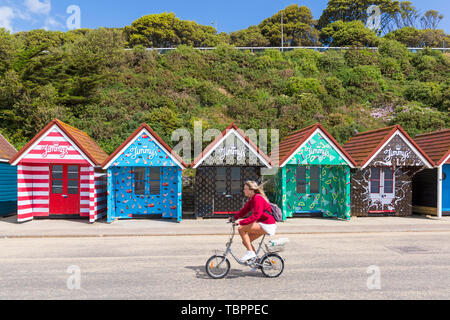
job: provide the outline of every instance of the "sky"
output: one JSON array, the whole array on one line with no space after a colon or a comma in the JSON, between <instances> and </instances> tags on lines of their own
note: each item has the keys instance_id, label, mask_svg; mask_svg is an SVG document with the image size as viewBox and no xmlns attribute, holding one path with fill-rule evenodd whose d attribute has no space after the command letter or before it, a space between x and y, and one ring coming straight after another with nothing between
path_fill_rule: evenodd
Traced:
<instances>
[{"instance_id":1,"label":"sky","mask_svg":"<svg viewBox=\"0 0 450 320\"><path fill-rule=\"evenodd\" d=\"M181 20L192 20L204 25L211 25L217 28L219 32L231 32L246 28L251 25L257 25L264 19L271 16L291 4L305 5L310 8L315 19L318 19L327 5L328 0L308 0L302 1L286 0L229 0L223 1L207 0L117 0L0 0L0 26L14 32L26 31L34 29L41 29L67 31L71 28L123 27L130 24L137 19L145 15L166 12L174 12ZM445 16L439 25L446 33L450 33L450 0L410 0L416 8L424 12L431 9L437 10Z\"/></svg>"}]
</instances>

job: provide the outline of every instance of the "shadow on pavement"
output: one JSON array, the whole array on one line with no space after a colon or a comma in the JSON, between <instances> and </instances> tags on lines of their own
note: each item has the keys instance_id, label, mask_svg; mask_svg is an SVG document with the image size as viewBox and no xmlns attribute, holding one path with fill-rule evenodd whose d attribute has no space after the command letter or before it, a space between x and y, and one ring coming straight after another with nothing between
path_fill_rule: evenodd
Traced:
<instances>
[{"instance_id":1,"label":"shadow on pavement","mask_svg":"<svg viewBox=\"0 0 450 320\"><path fill-rule=\"evenodd\" d=\"M243 271L239 269L231 269L227 276L223 279L233 279L245 277L249 277L260 278L264 277L262 274L259 270L254 272L248 271ZM203 279L214 280L208 276L205 270L205 266L187 266L184 268L189 269L195 271L196 275L195 273L196 278L201 279Z\"/></svg>"}]
</instances>

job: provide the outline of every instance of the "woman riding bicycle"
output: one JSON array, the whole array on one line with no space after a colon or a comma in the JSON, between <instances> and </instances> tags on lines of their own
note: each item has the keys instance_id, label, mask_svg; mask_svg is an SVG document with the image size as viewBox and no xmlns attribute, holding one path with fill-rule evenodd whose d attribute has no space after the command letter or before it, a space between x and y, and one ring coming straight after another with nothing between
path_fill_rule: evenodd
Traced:
<instances>
[{"instance_id":1,"label":"woman riding bicycle","mask_svg":"<svg viewBox=\"0 0 450 320\"><path fill-rule=\"evenodd\" d=\"M263 188L253 181L249 181L245 183L244 190L244 195L249 199L246 204L230 221L234 219L236 221L235 224L240 226L238 230L244 245L248 251L246 255L240 260L243 262L250 260L256 257L256 250L251 243L266 234L271 236L275 235L276 229L276 219L270 214L271 208L268 199L263 190ZM252 215L238 223L237 220L243 217L251 211Z\"/></svg>"}]
</instances>

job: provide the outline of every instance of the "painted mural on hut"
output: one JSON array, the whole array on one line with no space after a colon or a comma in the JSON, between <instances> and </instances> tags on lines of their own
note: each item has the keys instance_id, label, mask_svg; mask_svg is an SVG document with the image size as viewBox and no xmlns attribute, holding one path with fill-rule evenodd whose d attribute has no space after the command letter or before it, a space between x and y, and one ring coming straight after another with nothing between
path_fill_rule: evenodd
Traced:
<instances>
[{"instance_id":1,"label":"painted mural on hut","mask_svg":"<svg viewBox=\"0 0 450 320\"><path fill-rule=\"evenodd\" d=\"M249 147L240 140L235 134L231 134L218 145L215 147L213 152L207 157L203 161L202 166L266 166L258 157L255 152L251 151Z\"/></svg>"},{"instance_id":2,"label":"painted mural on hut","mask_svg":"<svg viewBox=\"0 0 450 320\"><path fill-rule=\"evenodd\" d=\"M383 149L381 149L368 165L363 169L357 171L352 178L352 202L354 214L360 216L365 216L371 213L379 213L383 212L387 214L391 213L400 216L407 216L412 214L412 177L421 170L425 169L425 164L422 160L399 135L395 135L391 140ZM374 182L380 184L379 191L375 192ZM373 175L379 175L378 180L374 180ZM385 187L389 185L389 190Z\"/></svg>"},{"instance_id":3,"label":"painted mural on hut","mask_svg":"<svg viewBox=\"0 0 450 320\"><path fill-rule=\"evenodd\" d=\"M335 149L325 138L321 133L317 133L287 162L286 169L286 177L285 194L277 192L275 200L280 205L284 202L286 205L286 217L293 217L293 213L313 212L322 213L324 217L332 217L346 219L351 219L350 196L348 189L350 173L350 168L347 163ZM306 184L306 193L297 193L296 170L298 166L305 166L306 170L306 180L309 181L311 177L310 172L312 166L319 166L320 170L320 188L318 193L312 194L310 188L310 183ZM280 169L275 184L276 190L281 190L282 176L282 169Z\"/></svg>"},{"instance_id":4,"label":"painted mural on hut","mask_svg":"<svg viewBox=\"0 0 450 320\"><path fill-rule=\"evenodd\" d=\"M144 130L134 141L112 164L108 172L108 177L114 186L114 199L109 200L108 215L120 218L131 218L138 215L162 215L163 218L178 218L178 208L181 207L181 185L180 178L182 170L156 142L152 136ZM145 188L141 194L135 194L136 184L136 170L142 170L142 181L146 181Z\"/></svg>"},{"instance_id":5,"label":"painted mural on hut","mask_svg":"<svg viewBox=\"0 0 450 320\"><path fill-rule=\"evenodd\" d=\"M128 147L112 165L113 167L124 166L178 166L173 161L158 145L149 133L144 132Z\"/></svg>"},{"instance_id":6,"label":"painted mural on hut","mask_svg":"<svg viewBox=\"0 0 450 320\"><path fill-rule=\"evenodd\" d=\"M165 218L176 218L178 206L178 190L177 171L182 170L175 167L164 167L160 168L161 184L161 189L157 191L157 194L151 194L147 189L144 195L134 195L134 191L136 185L135 176L136 167L121 167L119 168L112 168L113 181L116 191L112 210L119 217L124 218L128 217L131 218L135 215L161 215ZM145 179L150 179L150 173L148 169L145 174Z\"/></svg>"}]
</instances>

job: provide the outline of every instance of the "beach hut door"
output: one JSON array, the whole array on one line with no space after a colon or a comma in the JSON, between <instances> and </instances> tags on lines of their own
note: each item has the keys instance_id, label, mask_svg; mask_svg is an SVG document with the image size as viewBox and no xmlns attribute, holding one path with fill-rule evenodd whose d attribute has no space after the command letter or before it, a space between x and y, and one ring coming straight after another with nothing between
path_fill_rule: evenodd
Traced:
<instances>
[{"instance_id":1,"label":"beach hut door","mask_svg":"<svg viewBox=\"0 0 450 320\"><path fill-rule=\"evenodd\" d=\"M76 165L52 165L51 168L50 191L50 214L68 215L80 213L80 167Z\"/></svg>"},{"instance_id":2,"label":"beach hut door","mask_svg":"<svg viewBox=\"0 0 450 320\"><path fill-rule=\"evenodd\" d=\"M370 177L370 186L371 212L374 213L394 213L395 211L394 204L395 192L394 173L391 167L384 167L380 168L371 168Z\"/></svg>"},{"instance_id":3,"label":"beach hut door","mask_svg":"<svg viewBox=\"0 0 450 320\"><path fill-rule=\"evenodd\" d=\"M214 214L228 214L232 212L238 211L241 207L242 195L242 182L241 167L220 167L216 169L216 186L214 202Z\"/></svg>"}]
</instances>

